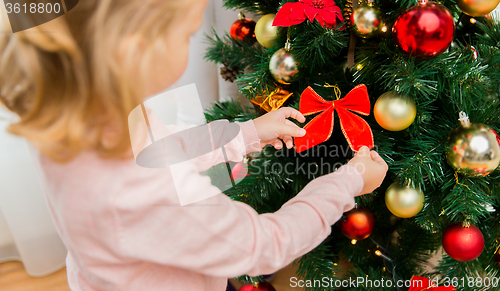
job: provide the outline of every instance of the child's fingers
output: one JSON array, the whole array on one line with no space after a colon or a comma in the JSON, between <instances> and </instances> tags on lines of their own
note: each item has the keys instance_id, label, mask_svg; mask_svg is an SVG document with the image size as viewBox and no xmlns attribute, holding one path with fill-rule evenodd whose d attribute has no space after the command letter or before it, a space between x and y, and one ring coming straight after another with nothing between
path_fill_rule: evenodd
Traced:
<instances>
[{"instance_id":1,"label":"child's fingers","mask_svg":"<svg viewBox=\"0 0 500 291\"><path fill-rule=\"evenodd\" d=\"M360 148L356 154L356 156L361 157L366 157L370 156L370 151L368 147L366 146L364 146Z\"/></svg>"},{"instance_id":2,"label":"child's fingers","mask_svg":"<svg viewBox=\"0 0 500 291\"><path fill-rule=\"evenodd\" d=\"M377 152L372 150L370 153L370 155L373 161L374 161L380 164L386 164L386 163L382 158Z\"/></svg>"},{"instance_id":3,"label":"child's fingers","mask_svg":"<svg viewBox=\"0 0 500 291\"><path fill-rule=\"evenodd\" d=\"M283 135L279 137L283 140L283 141L287 148L289 149L293 147L293 138L291 136L287 135L283 136ZM296 127L296 125L294 123L287 119L285 119L285 123L291 126Z\"/></svg>"},{"instance_id":4,"label":"child's fingers","mask_svg":"<svg viewBox=\"0 0 500 291\"><path fill-rule=\"evenodd\" d=\"M370 151L370 155L373 161L374 160L380 158L380 155L375 150L371 150L373 151Z\"/></svg>"},{"instance_id":5,"label":"child's fingers","mask_svg":"<svg viewBox=\"0 0 500 291\"><path fill-rule=\"evenodd\" d=\"M287 135L288 136L283 136L282 139L287 148L289 149L293 147L293 141L292 137Z\"/></svg>"},{"instance_id":6,"label":"child's fingers","mask_svg":"<svg viewBox=\"0 0 500 291\"><path fill-rule=\"evenodd\" d=\"M305 135L306 133L307 132L303 129L294 124L293 125L282 123L279 128L279 136L284 136L301 137Z\"/></svg>"},{"instance_id":7,"label":"child's fingers","mask_svg":"<svg viewBox=\"0 0 500 291\"><path fill-rule=\"evenodd\" d=\"M273 144L274 148L279 150L280 149L283 147L283 143L280 141L282 140L276 139Z\"/></svg>"},{"instance_id":8,"label":"child's fingers","mask_svg":"<svg viewBox=\"0 0 500 291\"><path fill-rule=\"evenodd\" d=\"M295 127L298 127L296 124L291 121L287 119L284 120L285 124Z\"/></svg>"},{"instance_id":9,"label":"child's fingers","mask_svg":"<svg viewBox=\"0 0 500 291\"><path fill-rule=\"evenodd\" d=\"M291 121L286 119L285 118L284 122L288 129L283 130L284 127L282 127L279 133L280 138L282 138L285 136L301 136L305 135L305 130L299 127ZM296 134L292 134L295 130ZM297 130L298 128L298 132Z\"/></svg>"},{"instance_id":10,"label":"child's fingers","mask_svg":"<svg viewBox=\"0 0 500 291\"><path fill-rule=\"evenodd\" d=\"M301 123L305 122L305 118L302 113L301 114L298 110L288 107L283 107L279 109L283 115L284 113L284 118L286 118L290 117L300 122Z\"/></svg>"}]
</instances>

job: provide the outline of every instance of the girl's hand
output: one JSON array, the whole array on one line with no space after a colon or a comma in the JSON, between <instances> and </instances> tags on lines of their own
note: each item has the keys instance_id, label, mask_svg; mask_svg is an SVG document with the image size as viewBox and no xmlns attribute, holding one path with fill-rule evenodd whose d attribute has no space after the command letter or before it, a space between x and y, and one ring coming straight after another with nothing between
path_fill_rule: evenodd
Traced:
<instances>
[{"instance_id":1,"label":"girl's hand","mask_svg":"<svg viewBox=\"0 0 500 291\"><path fill-rule=\"evenodd\" d=\"M268 144L272 145L277 149L281 149L283 146L282 140L288 149L293 148L293 142L292 137L303 137L307 132L286 118L290 117L295 119L301 123L305 122L305 117L298 111L289 107L284 107L274 111L272 111L254 120L254 124L256 128L258 136L261 141L261 148Z\"/></svg>"},{"instance_id":2,"label":"girl's hand","mask_svg":"<svg viewBox=\"0 0 500 291\"><path fill-rule=\"evenodd\" d=\"M358 172L362 175L364 182L364 186L362 191L360 195L370 193L380 186L384 179L389 166L386 163L375 150L370 151L368 147L363 146L348 163L356 168Z\"/></svg>"}]
</instances>

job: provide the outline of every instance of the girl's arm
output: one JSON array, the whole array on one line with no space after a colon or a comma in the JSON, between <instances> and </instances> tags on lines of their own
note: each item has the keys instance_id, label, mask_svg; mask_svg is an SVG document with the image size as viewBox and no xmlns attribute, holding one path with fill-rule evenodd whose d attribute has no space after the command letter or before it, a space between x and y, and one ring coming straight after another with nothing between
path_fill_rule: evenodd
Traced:
<instances>
[{"instance_id":1,"label":"girl's arm","mask_svg":"<svg viewBox=\"0 0 500 291\"><path fill-rule=\"evenodd\" d=\"M213 276L232 277L244 274L255 275L272 273L287 265L295 259L315 248L330 234L331 226L348 210L354 206L354 196L363 193L369 193L379 186L385 175L387 166L380 157L366 148L362 148L350 162L333 173L318 178L309 183L297 196L286 203L277 212L260 215L248 205L233 201L212 184L209 177L200 176L198 168L193 162L184 163L173 171L167 169L147 169L135 165L128 170L123 180L127 182L115 192L112 208L118 244L118 252L126 258L182 268ZM288 147L291 137L284 134L277 136L277 130L290 111L281 110L267 116L272 120L260 119L256 124L262 134L261 140L276 145L278 136ZM177 193L186 193L193 196L201 195L208 198L181 207ZM289 129L297 129L290 125ZM358 166L363 173L357 171Z\"/></svg>"},{"instance_id":2,"label":"girl's arm","mask_svg":"<svg viewBox=\"0 0 500 291\"><path fill-rule=\"evenodd\" d=\"M280 210L274 213L260 215L248 205L233 201L225 195L216 195L205 200L180 207L167 169L137 169L132 179L119 190L115 200L115 219L120 251L122 255L129 258L182 268L213 276L232 277L244 274L255 275L273 273L314 248L328 236L331 230L330 226L340 218L343 212L352 208L354 204L354 196L360 193L363 187L363 179L353 166L347 165L342 167L334 173L318 178L311 182L295 197L282 206ZM186 166L184 170L185 182L183 191L220 192L210 184L210 179L199 175L195 166Z\"/></svg>"},{"instance_id":3,"label":"girl's arm","mask_svg":"<svg viewBox=\"0 0 500 291\"><path fill-rule=\"evenodd\" d=\"M177 135L173 145L170 148L174 150L167 152L167 162L170 156L181 156L195 157L189 160L194 163L200 172L204 171L217 164L231 161L236 162L242 161L244 156L249 153L261 151L261 147L257 132L252 120L240 123L239 122L231 123L226 120L220 120L198 127L188 129Z\"/></svg>"},{"instance_id":4,"label":"girl's arm","mask_svg":"<svg viewBox=\"0 0 500 291\"><path fill-rule=\"evenodd\" d=\"M216 164L231 161L238 162L242 160L244 155L253 152L257 152L267 144L271 144L278 148L283 147L282 140L289 149L293 146L292 137L303 136L305 131L286 119L291 117L302 122L306 120L301 113L291 108L282 108L279 110L271 112L254 120L240 123L230 123L226 120L218 120L202 126L191 127L165 126L152 110L147 115L151 138L154 143L150 145L158 152L152 152L147 148L149 159L162 159L166 157L167 163L172 164L186 159L191 161L197 166L199 171L203 171ZM166 150L165 154L161 150ZM179 160L179 156L184 157ZM158 164L154 162L150 164Z\"/></svg>"}]
</instances>

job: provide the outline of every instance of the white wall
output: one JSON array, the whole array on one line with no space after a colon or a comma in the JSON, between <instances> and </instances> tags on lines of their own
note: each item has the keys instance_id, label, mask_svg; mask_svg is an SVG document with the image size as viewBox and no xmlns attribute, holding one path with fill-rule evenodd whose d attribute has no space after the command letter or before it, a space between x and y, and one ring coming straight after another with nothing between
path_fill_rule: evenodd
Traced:
<instances>
[{"instance_id":1,"label":"white wall","mask_svg":"<svg viewBox=\"0 0 500 291\"><path fill-rule=\"evenodd\" d=\"M0 211L0 261L8 256L7 254L13 253L10 249L14 242L13 238L9 230L3 214L1 212L1 208ZM3 120L7 120L8 116L8 114L5 110L0 107L0 121ZM0 191L3 191L2 187L0 187Z\"/></svg>"}]
</instances>

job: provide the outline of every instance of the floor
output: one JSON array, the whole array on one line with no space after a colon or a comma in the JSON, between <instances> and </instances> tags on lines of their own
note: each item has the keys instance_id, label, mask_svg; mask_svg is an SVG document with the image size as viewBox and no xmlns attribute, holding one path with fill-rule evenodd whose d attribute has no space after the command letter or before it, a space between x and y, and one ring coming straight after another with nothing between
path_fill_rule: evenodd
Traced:
<instances>
[{"instance_id":1,"label":"floor","mask_svg":"<svg viewBox=\"0 0 500 291\"><path fill-rule=\"evenodd\" d=\"M24 269L22 263L18 262L7 262L5 263L0 263L0 290L11 291L71 291L67 285L66 272L65 268L48 276L37 278L29 276ZM289 265L277 273L271 282L277 291L302 291L302 289L290 287L290 277L295 276L295 269L293 265ZM241 286L240 282L232 281L237 288Z\"/></svg>"},{"instance_id":2,"label":"floor","mask_svg":"<svg viewBox=\"0 0 500 291\"><path fill-rule=\"evenodd\" d=\"M70 291L67 283L66 274L66 269L64 268L61 270L48 276L35 278L28 275L24 269L22 263L18 262L7 262L0 264L0 290L11 291Z\"/></svg>"}]
</instances>

